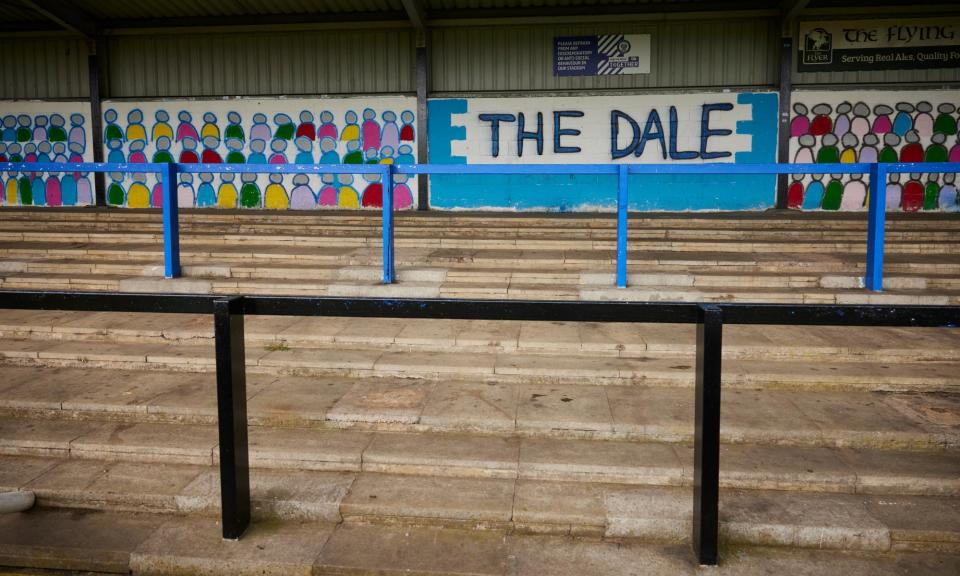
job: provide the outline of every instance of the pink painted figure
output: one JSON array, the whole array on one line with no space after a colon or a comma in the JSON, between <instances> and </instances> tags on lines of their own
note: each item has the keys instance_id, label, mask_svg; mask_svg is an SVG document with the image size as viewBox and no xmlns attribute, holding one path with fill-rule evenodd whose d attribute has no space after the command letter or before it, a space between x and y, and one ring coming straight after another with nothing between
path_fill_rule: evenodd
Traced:
<instances>
[{"instance_id":1,"label":"pink painted figure","mask_svg":"<svg viewBox=\"0 0 960 576\"><path fill-rule=\"evenodd\" d=\"M928 102L922 101L916 104L917 115L914 119L914 129L922 139L929 139L933 132L934 119L931 113L934 107Z\"/></svg>"},{"instance_id":2,"label":"pink painted figure","mask_svg":"<svg viewBox=\"0 0 960 576\"><path fill-rule=\"evenodd\" d=\"M413 206L413 195L407 183L409 175L405 174L396 174L394 177L395 181L393 191L393 205L395 209L405 209Z\"/></svg>"},{"instance_id":3,"label":"pink painted figure","mask_svg":"<svg viewBox=\"0 0 960 576\"><path fill-rule=\"evenodd\" d=\"M804 134L799 139L800 148L797 152L794 159L794 163L801 164L808 164L814 162L813 151L813 147L815 143L815 136L808 134Z\"/></svg>"},{"instance_id":4,"label":"pink painted figure","mask_svg":"<svg viewBox=\"0 0 960 576\"><path fill-rule=\"evenodd\" d=\"M952 146L949 152L948 159L949 162L960 162L960 134L958 134L956 143Z\"/></svg>"},{"instance_id":5,"label":"pink painted figure","mask_svg":"<svg viewBox=\"0 0 960 576\"><path fill-rule=\"evenodd\" d=\"M184 110L179 113L178 116L180 122L177 128L175 140L179 142L186 138L191 138L195 141L199 142L201 139L196 129L192 124L192 116L188 111Z\"/></svg>"},{"instance_id":6,"label":"pink painted figure","mask_svg":"<svg viewBox=\"0 0 960 576\"><path fill-rule=\"evenodd\" d=\"M147 163L148 161L144 151L145 141L137 139L139 140L134 140L130 143L129 148L130 152L128 158L128 162L133 163Z\"/></svg>"},{"instance_id":7,"label":"pink painted figure","mask_svg":"<svg viewBox=\"0 0 960 576\"><path fill-rule=\"evenodd\" d=\"M810 127L810 121L807 115L808 111L807 107L801 103L796 103L793 107L795 115L790 124L791 133L791 137L799 137L809 133Z\"/></svg>"},{"instance_id":8,"label":"pink painted figure","mask_svg":"<svg viewBox=\"0 0 960 576\"><path fill-rule=\"evenodd\" d=\"M872 129L872 133L879 135L885 134L892 131L893 126L889 116L893 113L893 109L889 106L884 104L880 104L874 107L874 113L875 117Z\"/></svg>"},{"instance_id":9,"label":"pink painted figure","mask_svg":"<svg viewBox=\"0 0 960 576\"><path fill-rule=\"evenodd\" d=\"M850 131L860 139L870 131L870 125L867 117L870 112L869 106L862 102L858 102L853 108L854 117L851 123Z\"/></svg>"},{"instance_id":10,"label":"pink painted figure","mask_svg":"<svg viewBox=\"0 0 960 576\"><path fill-rule=\"evenodd\" d=\"M158 179L151 192L151 206L155 208L162 207L163 203L162 184Z\"/></svg>"},{"instance_id":11,"label":"pink painted figure","mask_svg":"<svg viewBox=\"0 0 960 576\"><path fill-rule=\"evenodd\" d=\"M326 137L336 140L338 135L337 127L334 123L334 118L333 113L328 110L321 111L320 117L321 125L318 130L317 135L318 140L321 140Z\"/></svg>"},{"instance_id":12,"label":"pink painted figure","mask_svg":"<svg viewBox=\"0 0 960 576\"><path fill-rule=\"evenodd\" d=\"M379 150L380 146L380 128L375 119L376 117L374 110L368 108L363 111L363 122L361 127L362 149L365 150L374 149Z\"/></svg>"},{"instance_id":13,"label":"pink painted figure","mask_svg":"<svg viewBox=\"0 0 960 576\"><path fill-rule=\"evenodd\" d=\"M334 174L323 174L321 178L323 185L318 196L318 205L323 207L334 208L337 206L338 196L338 191L334 184Z\"/></svg>"},{"instance_id":14,"label":"pink painted figure","mask_svg":"<svg viewBox=\"0 0 960 576\"><path fill-rule=\"evenodd\" d=\"M272 153L268 160L268 164L284 164L288 163L285 153L287 146L287 141L282 139L276 139L271 142L271 147Z\"/></svg>"},{"instance_id":15,"label":"pink painted figure","mask_svg":"<svg viewBox=\"0 0 960 576\"><path fill-rule=\"evenodd\" d=\"M62 206L62 194L60 181L57 175L51 174L47 179L45 183L45 187L46 202L48 206Z\"/></svg>"},{"instance_id":16,"label":"pink painted figure","mask_svg":"<svg viewBox=\"0 0 960 576\"><path fill-rule=\"evenodd\" d=\"M867 187L863 180L861 174L854 174L844 187L840 208L842 211L855 211L864 209L867 193Z\"/></svg>"}]
</instances>

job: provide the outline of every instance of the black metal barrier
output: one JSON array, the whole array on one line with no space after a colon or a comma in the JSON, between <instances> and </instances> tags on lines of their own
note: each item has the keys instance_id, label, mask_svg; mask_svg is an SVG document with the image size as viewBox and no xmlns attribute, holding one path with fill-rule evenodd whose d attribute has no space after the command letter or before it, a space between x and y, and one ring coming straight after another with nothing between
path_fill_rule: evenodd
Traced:
<instances>
[{"instance_id":1,"label":"black metal barrier","mask_svg":"<svg viewBox=\"0 0 960 576\"><path fill-rule=\"evenodd\" d=\"M60 292L0 291L0 308L18 309L213 314L215 321L218 412L223 538L240 539L250 521L250 505L243 319L245 314L312 316L606 322L697 323L693 547L700 564L718 564L719 516L718 512L721 386L722 327L726 324L817 325L915 327L957 327L960 323L960 306L915 306L663 303L638 302L520 301L417 299L182 295Z\"/></svg>"}]
</instances>

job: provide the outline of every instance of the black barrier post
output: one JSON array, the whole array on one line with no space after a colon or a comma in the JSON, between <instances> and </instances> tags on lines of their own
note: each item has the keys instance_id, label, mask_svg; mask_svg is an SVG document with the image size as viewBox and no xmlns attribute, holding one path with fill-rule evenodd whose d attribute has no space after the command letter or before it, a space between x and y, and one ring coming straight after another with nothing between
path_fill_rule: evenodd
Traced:
<instances>
[{"instance_id":1,"label":"black barrier post","mask_svg":"<svg viewBox=\"0 0 960 576\"><path fill-rule=\"evenodd\" d=\"M716 565L718 561L719 514L718 510L721 388L721 364L723 311L718 305L700 305L699 310L699 320L697 326L697 342L695 408L694 497L693 524L693 544L699 563L703 565Z\"/></svg>"},{"instance_id":2,"label":"black barrier post","mask_svg":"<svg viewBox=\"0 0 960 576\"><path fill-rule=\"evenodd\" d=\"M243 297L214 300L219 440L223 538L235 540L242 536L250 521L250 498L246 401Z\"/></svg>"}]
</instances>

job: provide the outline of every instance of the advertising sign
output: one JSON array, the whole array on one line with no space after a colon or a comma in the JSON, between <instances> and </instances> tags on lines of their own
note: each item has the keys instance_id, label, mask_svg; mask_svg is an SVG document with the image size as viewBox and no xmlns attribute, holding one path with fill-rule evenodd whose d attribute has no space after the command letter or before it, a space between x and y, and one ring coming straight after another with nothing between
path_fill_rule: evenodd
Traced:
<instances>
[{"instance_id":1,"label":"advertising sign","mask_svg":"<svg viewBox=\"0 0 960 576\"><path fill-rule=\"evenodd\" d=\"M908 69L954 68L960 65L960 17L931 19L909 18L901 19L823 22L812 21L800 22L798 72L858 71Z\"/></svg>"},{"instance_id":2,"label":"advertising sign","mask_svg":"<svg viewBox=\"0 0 960 576\"><path fill-rule=\"evenodd\" d=\"M646 74L650 72L650 35L646 34L623 35L620 34L554 37L554 76L587 76L633 74Z\"/></svg>"}]
</instances>

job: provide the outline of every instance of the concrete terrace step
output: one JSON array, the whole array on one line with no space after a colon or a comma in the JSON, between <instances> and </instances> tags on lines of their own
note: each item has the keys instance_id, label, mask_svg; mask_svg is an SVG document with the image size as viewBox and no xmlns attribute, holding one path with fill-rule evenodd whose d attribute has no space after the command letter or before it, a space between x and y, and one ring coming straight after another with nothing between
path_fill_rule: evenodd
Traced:
<instances>
[{"instance_id":1,"label":"concrete terrace step","mask_svg":"<svg viewBox=\"0 0 960 576\"><path fill-rule=\"evenodd\" d=\"M420 477L369 472L356 473L255 471L250 476L255 519L263 521L309 521L445 527L614 538L676 543L688 542L691 529L692 494L689 488L662 486L633 486L484 478ZM944 497L860 494L832 492L810 493L724 488L721 494L721 534L729 544L768 545L879 551L930 550L960 552L960 501ZM21 489L35 490L41 507L189 514L195 518L219 514L219 481L216 469L205 467L70 460L59 463L28 457L3 457L2 461L12 469L35 478L17 483Z\"/></svg>"},{"instance_id":2,"label":"concrete terrace step","mask_svg":"<svg viewBox=\"0 0 960 576\"><path fill-rule=\"evenodd\" d=\"M475 282L402 280L407 277L429 278L444 274L442 270L433 269L409 270L398 272L400 282L386 286L378 280L347 279L341 278L331 281L320 279L184 277L169 281L157 276L111 274L70 274L9 272L0 277L0 290L59 290L220 294L242 294L411 298L459 298L628 301L801 303L817 304L946 305L960 303L960 290L931 288L937 281L926 278L895 278L894 282L911 287L881 292L870 292L860 289L743 286L732 289L726 286L678 287L672 284L631 286L621 289L608 285L532 281L526 278L494 282L489 279ZM822 282L842 285L855 283L856 278L830 278ZM372 275L372 269L360 271L345 271L343 277ZM668 274L664 280L674 280Z\"/></svg>"},{"instance_id":3,"label":"concrete terrace step","mask_svg":"<svg viewBox=\"0 0 960 576\"><path fill-rule=\"evenodd\" d=\"M694 434L694 399L691 389L639 388L439 381L394 380L372 381L335 378L250 375L247 382L249 420L255 426L300 427L321 438L339 438L329 433L341 431L360 450L370 432L420 433L429 444L430 435L481 434L492 437L624 441L691 442ZM782 446L906 450L934 452L960 449L960 397L948 394L726 390L723 396L721 437L724 442ZM212 426L216 423L215 376L208 373L137 372L117 370L15 367L3 367L8 378L0 390L0 411L10 416L29 416L43 421L51 419L107 420L128 424L196 424Z\"/></svg>"},{"instance_id":4,"label":"concrete terrace step","mask_svg":"<svg viewBox=\"0 0 960 576\"><path fill-rule=\"evenodd\" d=\"M700 574L688 547L668 544L653 545L642 542L521 534L501 530L473 531L447 528L371 525L350 522L337 525L324 522L255 522L240 542L223 542L213 518L171 518L158 515L119 513L91 513L41 509L0 519L0 555L6 565L35 567L39 566L139 575L177 573L240 576L256 574L325 574L378 575L425 574L440 576L580 576L585 574L634 575L639 565L651 576L680 576ZM729 554L715 574L746 575L770 573L808 574L841 573L851 576L902 576L921 573L937 576L953 575L960 564L958 555L939 552L879 552L743 547Z\"/></svg>"},{"instance_id":5,"label":"concrete terrace step","mask_svg":"<svg viewBox=\"0 0 960 576\"><path fill-rule=\"evenodd\" d=\"M518 352L565 355L587 353L592 357L651 358L678 357L692 359L695 352L695 326L682 324L558 322L409 319L273 316L248 316L245 320L245 341L252 346L319 347L336 344L403 351L494 353ZM858 327L728 325L725 330L724 358L742 360L806 360L832 363L865 362L894 363L955 362L955 350L960 344L960 331L935 328L873 328L867 332ZM149 344L197 344L213 342L213 321L209 315L11 310L0 310L0 337L52 341L90 341Z\"/></svg>"},{"instance_id":6,"label":"concrete terrace step","mask_svg":"<svg viewBox=\"0 0 960 576\"><path fill-rule=\"evenodd\" d=\"M517 481L548 484L578 482L582 493L594 484L610 490L644 487L690 488L693 482L692 449L687 446L645 442L606 442L579 440L500 438L472 435L439 435L331 431L253 426L251 430L250 466L267 482L309 487L329 481L347 484L358 475L384 475L412 486L432 482L492 487L499 493ZM1 489L36 491L42 505L92 508L102 502L113 502L114 509L187 512L186 506L213 510L212 504L197 505L175 499L197 491L182 489L202 475L207 492L216 487L217 437L215 426L146 423L130 424L103 422L15 418L0 427ZM800 493L956 497L960 492L956 452L926 453L884 450L811 448L732 444L721 447L721 487L730 489L790 491ZM98 478L113 468L117 485L90 490ZM310 518L339 519L338 513L327 510ZM256 498L276 492L267 485ZM114 496L85 497L91 491ZM325 497L331 490L320 490Z\"/></svg>"},{"instance_id":7,"label":"concrete terrace step","mask_svg":"<svg viewBox=\"0 0 960 576\"><path fill-rule=\"evenodd\" d=\"M862 254L866 252L866 240L845 241L841 239L807 240L784 240L781 235L775 234L768 239L736 238L714 238L694 233L690 239L631 239L629 249L650 251L667 250L682 252L700 252L708 250L755 253L824 253L837 252ZM478 235L474 237L449 237L425 234L420 237L412 237L401 234L395 236L396 249L415 248L509 249L598 249L613 250L617 244L615 238L599 239L570 239L564 233L555 238L505 238L494 235ZM7 243L57 241L63 243L92 242L162 242L162 234L125 231L98 232L59 230L47 232L0 232L0 241ZM381 246L381 236L372 234L364 237L295 235L289 234L267 236L274 245L308 247L342 247ZM892 254L960 254L960 242L950 237L935 242L890 240L885 243L885 250ZM180 244L187 247L196 244L208 245L255 244L264 242L263 234L246 234L186 233L181 235Z\"/></svg>"},{"instance_id":8,"label":"concrete terrace step","mask_svg":"<svg viewBox=\"0 0 960 576\"><path fill-rule=\"evenodd\" d=\"M246 348L247 371L266 374L416 379L431 381L479 381L497 383L585 384L607 386L643 385L647 386L692 387L695 380L691 358L597 357L587 354L548 355L516 352L493 353L452 351L440 352L411 352L342 344L307 348L278 344ZM811 363L807 361L770 361L732 359L724 362L723 384L732 389L848 390L960 392L960 362L915 363L903 362L879 365L856 363ZM81 341L52 341L2 338L0 342L0 363L7 365L65 367L85 366L132 370L176 370L192 372L213 371L215 363L212 344L149 344Z\"/></svg>"},{"instance_id":9,"label":"concrete terrace step","mask_svg":"<svg viewBox=\"0 0 960 576\"><path fill-rule=\"evenodd\" d=\"M863 271L844 269L837 265L824 270L792 266L784 262L765 265L713 267L649 264L634 264L644 272L628 274L628 285L635 287L648 286L662 286L710 288L749 287L774 288L817 288L840 289L863 288ZM305 267L302 263L279 264L273 259L249 260L231 265L210 257L194 258L182 258L182 269L184 277L214 279L227 278L264 280L275 279L298 280L352 280L374 282L382 279L382 267L376 264L362 265L352 262L311 263ZM418 266L404 264L397 271L398 282L429 281L448 284L460 283L489 284L491 288L508 283L555 281L573 285L610 286L615 282L615 274L608 272L581 271L576 269L525 269L469 267L455 268ZM6 260L0 267L0 273L17 274L15 280L52 274L56 277L86 275L131 276L161 277L165 271L159 258L142 258L137 260L42 257L38 259ZM888 274L884 280L887 290L914 289L960 290L960 274Z\"/></svg>"},{"instance_id":10,"label":"concrete terrace step","mask_svg":"<svg viewBox=\"0 0 960 576\"><path fill-rule=\"evenodd\" d=\"M667 240L680 241L697 239L765 241L789 239L800 241L846 241L865 242L865 229L769 228L759 230L735 226L707 229L685 225L658 227L635 225L627 231L629 240ZM602 228L579 229L558 225L550 227L538 227L526 225L511 227L422 226L420 222L405 222L401 219L396 222L395 233L396 238L422 239L439 238L481 238L492 237L522 240L553 240L610 241L616 239L617 234L612 222ZM84 223L60 223L48 230L32 222L12 223L0 221L0 237L52 233L56 232L71 235L95 233L99 234L129 232L154 235L163 234L161 221L126 223L122 221L105 222L92 225ZM200 236L221 235L231 236L252 235L287 237L291 230L291 223L264 225L253 219L250 224L238 226L219 226L208 223L193 225L186 224L181 227L181 233ZM371 218L365 226L334 224L322 226L296 226L297 234L310 237L330 237L375 239L382 235L381 223ZM924 230L901 230L894 228L887 233L888 240L903 242L942 241L955 242L955 228L932 225Z\"/></svg>"}]
</instances>

